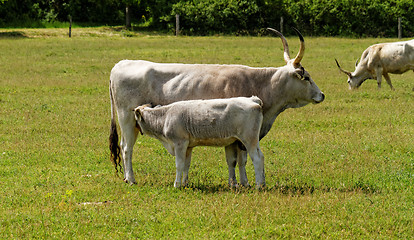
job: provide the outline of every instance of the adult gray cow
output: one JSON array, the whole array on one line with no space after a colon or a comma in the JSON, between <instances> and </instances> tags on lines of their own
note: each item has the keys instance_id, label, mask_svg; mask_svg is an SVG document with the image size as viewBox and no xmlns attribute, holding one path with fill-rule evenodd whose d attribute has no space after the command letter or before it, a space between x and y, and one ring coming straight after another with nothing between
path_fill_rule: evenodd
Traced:
<instances>
[{"instance_id":1,"label":"adult gray cow","mask_svg":"<svg viewBox=\"0 0 414 240\"><path fill-rule=\"evenodd\" d=\"M400 42L382 43L373 45L367 48L362 54L360 62L356 61L354 73L342 69L336 59L335 60L339 69L348 76L349 89L354 89L359 88L364 81L368 79L377 79L378 90L381 88L382 76L384 76L391 89L394 90L389 74L401 74L410 70L414 70L414 40Z\"/></svg>"},{"instance_id":2,"label":"adult gray cow","mask_svg":"<svg viewBox=\"0 0 414 240\"><path fill-rule=\"evenodd\" d=\"M287 108L295 108L304 106L310 103L321 103L325 97L308 73L301 65L305 50L304 40L299 31L295 30L299 36L301 42L299 52L294 59L290 59L288 44L284 36L279 32L273 29L268 29L274 32L281 38L284 48L284 59L287 65L277 68L272 67L262 68L256 68L240 65L192 64L166 63L156 63L140 60L133 61L129 60L120 61L112 68L110 80L111 118L110 148L111 152L111 159L116 169L121 168L121 154L123 163L124 181L131 184L136 183L132 167L132 151L140 130L136 123L133 110L138 106L148 103L155 105L166 105L180 100L207 99L258 96L263 102L263 122L260 132L260 139L266 135L270 129L277 116ZM247 152L239 147L239 143L235 143L225 147L225 151L231 177L235 176L235 165L239 164L240 174L245 173L244 169L247 161ZM118 144L118 137L115 119L116 113L121 133L120 148ZM247 177L241 175L241 184L248 187ZM235 177L230 181L237 183Z\"/></svg>"},{"instance_id":3,"label":"adult gray cow","mask_svg":"<svg viewBox=\"0 0 414 240\"><path fill-rule=\"evenodd\" d=\"M161 142L171 155L175 156L176 160L176 179L173 187L179 187L186 186L188 182L188 174L191 161L192 149L197 146L228 146L236 141L240 141L246 149L252 160L255 169L256 187L260 188L265 186L264 162L264 157L260 149L259 142L259 136L263 118L262 111L262 101L253 95L251 98L242 97L219 99L197 100L180 101L167 105L154 107L150 104L142 105L135 109L135 116L138 124L143 133L157 139ZM233 172L229 171L229 181L230 186L234 186L233 177ZM247 178L243 181L247 182Z\"/></svg>"}]
</instances>

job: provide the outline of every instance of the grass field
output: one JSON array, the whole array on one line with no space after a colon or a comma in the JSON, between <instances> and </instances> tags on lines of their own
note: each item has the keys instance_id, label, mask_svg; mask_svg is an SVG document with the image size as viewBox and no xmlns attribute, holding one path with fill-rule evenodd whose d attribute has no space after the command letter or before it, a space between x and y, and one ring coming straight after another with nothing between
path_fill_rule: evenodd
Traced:
<instances>
[{"instance_id":1,"label":"grass field","mask_svg":"<svg viewBox=\"0 0 414 240\"><path fill-rule=\"evenodd\" d=\"M345 74L340 74L333 59L338 58L344 68L353 71L354 62L369 45L394 39L305 38L307 48L302 63L327 97L323 103L285 111L276 120L271 131L260 143L264 153L267 188L264 192L251 189L232 190L227 187L227 167L222 148L199 147L194 150L190 176L190 187L178 190L173 188L175 169L174 159L157 141L147 137L140 137L135 146L133 165L138 184L131 186L123 183L121 177L117 177L109 160L108 142L110 118L110 107L108 89L110 69L121 59L143 59L162 62L241 64L260 67L284 65L282 44L277 37L176 37L147 33L143 34L100 28L75 29L71 39L67 38L65 30L14 29L0 30L0 239L54 238L71 239L190 239L209 238L213 239L302 238L357 239L409 239L414 237L414 76L413 72L390 76L397 91L391 91L384 79L382 91L377 90L376 81L366 81L358 91L348 91ZM296 37L288 37L293 57L300 43ZM249 159L247 169L250 182L254 182L253 166Z\"/></svg>"}]
</instances>

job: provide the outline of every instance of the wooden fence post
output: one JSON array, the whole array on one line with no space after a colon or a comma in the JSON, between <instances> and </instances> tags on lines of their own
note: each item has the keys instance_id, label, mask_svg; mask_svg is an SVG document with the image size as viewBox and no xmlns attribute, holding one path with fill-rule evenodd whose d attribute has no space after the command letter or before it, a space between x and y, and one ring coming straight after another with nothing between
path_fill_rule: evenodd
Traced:
<instances>
[{"instance_id":1,"label":"wooden fence post","mask_svg":"<svg viewBox=\"0 0 414 240\"><path fill-rule=\"evenodd\" d=\"M401 39L402 37L402 32L401 21L401 17L399 17L398 20L398 38Z\"/></svg>"},{"instance_id":2,"label":"wooden fence post","mask_svg":"<svg viewBox=\"0 0 414 240\"><path fill-rule=\"evenodd\" d=\"M283 35L283 24L284 20L282 15L280 18L280 31Z\"/></svg>"},{"instance_id":3,"label":"wooden fence post","mask_svg":"<svg viewBox=\"0 0 414 240\"><path fill-rule=\"evenodd\" d=\"M179 36L180 28L179 14L176 14L176 36Z\"/></svg>"},{"instance_id":4,"label":"wooden fence post","mask_svg":"<svg viewBox=\"0 0 414 240\"><path fill-rule=\"evenodd\" d=\"M72 22L72 18L69 14L69 24L70 22L69 29L69 38L71 38L71 34Z\"/></svg>"},{"instance_id":5,"label":"wooden fence post","mask_svg":"<svg viewBox=\"0 0 414 240\"><path fill-rule=\"evenodd\" d=\"M130 14L129 6L127 5L125 9L126 16L125 17L126 23L126 27L129 31L131 29L131 25Z\"/></svg>"}]
</instances>

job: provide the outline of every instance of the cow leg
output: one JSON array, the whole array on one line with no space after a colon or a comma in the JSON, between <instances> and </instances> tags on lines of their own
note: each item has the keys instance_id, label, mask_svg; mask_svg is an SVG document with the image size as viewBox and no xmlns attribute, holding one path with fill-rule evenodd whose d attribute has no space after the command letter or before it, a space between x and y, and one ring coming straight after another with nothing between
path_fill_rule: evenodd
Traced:
<instances>
[{"instance_id":1,"label":"cow leg","mask_svg":"<svg viewBox=\"0 0 414 240\"><path fill-rule=\"evenodd\" d=\"M243 150L241 150L237 145L237 162L239 166L240 184L245 187L250 187L250 185L249 185L246 171L245 167L247 163L247 152Z\"/></svg>"},{"instance_id":2,"label":"cow leg","mask_svg":"<svg viewBox=\"0 0 414 240\"><path fill-rule=\"evenodd\" d=\"M235 174L235 169L237 161L237 144L233 143L233 144L226 146L225 149L226 159L228 167L229 177L229 185L232 189L233 188L237 187L237 182Z\"/></svg>"},{"instance_id":3,"label":"cow leg","mask_svg":"<svg viewBox=\"0 0 414 240\"><path fill-rule=\"evenodd\" d=\"M391 89L394 90L395 90L391 82L391 80L388 74L389 73L384 73L383 75Z\"/></svg>"},{"instance_id":4,"label":"cow leg","mask_svg":"<svg viewBox=\"0 0 414 240\"><path fill-rule=\"evenodd\" d=\"M378 68L377 70L376 68L376 76L377 74L376 78L377 78L378 89L381 89L382 75L382 68Z\"/></svg>"},{"instance_id":5,"label":"cow leg","mask_svg":"<svg viewBox=\"0 0 414 240\"><path fill-rule=\"evenodd\" d=\"M251 158L253 162L255 172L256 184L256 188L259 189L265 187L265 181L264 162L264 156L260 149L259 144L259 142L256 143L258 144L254 147L248 148L248 151Z\"/></svg>"},{"instance_id":6,"label":"cow leg","mask_svg":"<svg viewBox=\"0 0 414 240\"><path fill-rule=\"evenodd\" d=\"M186 162L186 155L188 144L188 142L184 141L179 141L174 144L175 155L176 159L176 177L174 185L174 187L178 188L182 186L183 184L183 174L185 170Z\"/></svg>"},{"instance_id":7,"label":"cow leg","mask_svg":"<svg viewBox=\"0 0 414 240\"><path fill-rule=\"evenodd\" d=\"M187 186L188 184L188 178L189 170L191 162L192 148L187 148L186 153L184 169L183 176L183 186Z\"/></svg>"},{"instance_id":8,"label":"cow leg","mask_svg":"<svg viewBox=\"0 0 414 240\"><path fill-rule=\"evenodd\" d=\"M135 123L133 115L130 116L133 116L127 119L123 118L124 119L119 118L120 127L121 131L121 140L120 145L122 153L123 164L124 174L124 181L131 184L135 184L136 183L132 167L132 157L133 147L136 141L138 134L138 130Z\"/></svg>"}]
</instances>

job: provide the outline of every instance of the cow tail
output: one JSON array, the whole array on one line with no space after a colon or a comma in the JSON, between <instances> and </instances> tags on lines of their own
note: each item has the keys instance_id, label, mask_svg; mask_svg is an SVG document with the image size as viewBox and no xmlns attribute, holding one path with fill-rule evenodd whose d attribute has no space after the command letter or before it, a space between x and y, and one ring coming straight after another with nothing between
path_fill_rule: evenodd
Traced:
<instances>
[{"instance_id":1,"label":"cow tail","mask_svg":"<svg viewBox=\"0 0 414 240\"><path fill-rule=\"evenodd\" d=\"M120 152L119 141L117 130L115 115L115 105L113 97L111 83L110 84L110 89L111 113L111 123L109 141L109 147L111 154L110 159L114 165L116 173L117 175L119 171L122 171L121 162Z\"/></svg>"}]
</instances>

